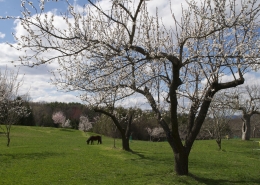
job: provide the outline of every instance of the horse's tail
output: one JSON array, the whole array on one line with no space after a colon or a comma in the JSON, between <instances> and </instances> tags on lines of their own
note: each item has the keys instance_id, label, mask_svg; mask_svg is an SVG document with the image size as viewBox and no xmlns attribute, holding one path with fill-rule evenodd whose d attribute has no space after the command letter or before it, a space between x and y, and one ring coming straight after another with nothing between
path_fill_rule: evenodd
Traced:
<instances>
[{"instance_id":1,"label":"horse's tail","mask_svg":"<svg viewBox=\"0 0 260 185\"><path fill-rule=\"evenodd\" d=\"M100 144L102 144L102 136L100 136Z\"/></svg>"}]
</instances>

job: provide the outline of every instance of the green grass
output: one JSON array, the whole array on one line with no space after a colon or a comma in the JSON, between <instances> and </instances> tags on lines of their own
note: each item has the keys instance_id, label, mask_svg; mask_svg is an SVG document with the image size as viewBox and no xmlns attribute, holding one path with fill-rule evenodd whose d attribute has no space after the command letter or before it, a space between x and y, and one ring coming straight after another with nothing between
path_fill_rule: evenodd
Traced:
<instances>
[{"instance_id":1,"label":"green grass","mask_svg":"<svg viewBox=\"0 0 260 185\"><path fill-rule=\"evenodd\" d=\"M223 151L219 151L215 140L205 141L196 141L192 149L189 159L190 176L176 176L173 169L173 154L167 142L159 143L154 142L134 141L130 143L131 149L135 152L131 153L121 150L121 140L116 140L116 148L113 148L113 139L102 136L103 141L103 145L86 145L86 139L92 134L74 130L40 127L28 127L12 126L10 148L6 147L6 139L4 135L0 133L0 184L8 185L11 184L28 185L32 184L47 185L64 184L68 185L95 184L110 184L121 185L125 184L134 185L138 184L143 185L147 184L151 185L182 184L208 184L212 185L223 184L260 184L260 150L252 150L259 148L258 143L251 141L245 142L238 140L222 140Z\"/></svg>"}]
</instances>

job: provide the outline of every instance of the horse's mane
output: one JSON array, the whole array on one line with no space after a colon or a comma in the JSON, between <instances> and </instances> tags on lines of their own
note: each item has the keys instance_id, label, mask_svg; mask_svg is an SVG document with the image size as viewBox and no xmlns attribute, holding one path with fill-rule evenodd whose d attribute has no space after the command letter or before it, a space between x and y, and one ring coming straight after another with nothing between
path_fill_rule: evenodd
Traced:
<instances>
[{"instance_id":1,"label":"horse's mane","mask_svg":"<svg viewBox=\"0 0 260 185\"><path fill-rule=\"evenodd\" d=\"M86 141L89 142L91 140L92 136Z\"/></svg>"}]
</instances>

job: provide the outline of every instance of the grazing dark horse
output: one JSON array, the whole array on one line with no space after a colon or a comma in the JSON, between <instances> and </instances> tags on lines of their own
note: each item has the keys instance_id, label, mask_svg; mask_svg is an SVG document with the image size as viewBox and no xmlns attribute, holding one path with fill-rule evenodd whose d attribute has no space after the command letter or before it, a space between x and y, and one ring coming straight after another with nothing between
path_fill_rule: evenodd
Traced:
<instances>
[{"instance_id":1,"label":"grazing dark horse","mask_svg":"<svg viewBox=\"0 0 260 185\"><path fill-rule=\"evenodd\" d=\"M101 136L93 136L89 137L90 138L86 141L88 145L91 140L91 144L93 144L93 142L97 140L99 145L99 143L102 144L102 141Z\"/></svg>"}]
</instances>

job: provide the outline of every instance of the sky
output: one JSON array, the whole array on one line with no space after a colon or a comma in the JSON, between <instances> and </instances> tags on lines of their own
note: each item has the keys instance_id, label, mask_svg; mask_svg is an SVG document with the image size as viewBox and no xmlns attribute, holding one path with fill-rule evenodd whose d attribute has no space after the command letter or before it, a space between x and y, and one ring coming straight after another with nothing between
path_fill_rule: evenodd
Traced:
<instances>
[{"instance_id":1,"label":"sky","mask_svg":"<svg viewBox=\"0 0 260 185\"><path fill-rule=\"evenodd\" d=\"M53 64L51 65L42 65L37 67L31 68L23 66L19 67L19 74L24 75L23 79L23 85L20 89L21 94L28 92L31 98L31 101L38 102L52 102L56 101L61 102L83 102L76 96L80 95L76 92L62 92L58 90L54 85L50 83L51 74L49 71L58 67L57 65ZM18 71L18 68L13 66L14 65L8 62L15 58L18 58L19 54L18 52L11 51L6 42L13 43L15 42L11 33L13 32L16 33L20 31L15 21L13 20L0 20L0 64L0 68L3 72L6 68ZM21 16L22 9L20 0L0 0L0 16L4 17L9 16ZM155 7L158 7L162 17L166 22L170 19L166 18L172 15L169 14L168 0L152 0L148 3L151 3L150 10L155 12ZM51 1L45 5L45 11L52 11L58 13L67 11L67 4L65 0L60 0L59 2L55 2ZM260 80L259 73L251 72L245 75L246 82L247 84L254 83ZM172 0L172 8L176 15L180 16L181 7L180 4L181 1L176 0ZM125 105L128 104L134 105L141 102L145 104L145 101L139 96L132 99L125 101ZM83 5L88 0L70 0L71 4L78 7ZM38 5L40 0L31 0L32 4ZM102 0L102 4L106 5L110 0Z\"/></svg>"},{"instance_id":2,"label":"sky","mask_svg":"<svg viewBox=\"0 0 260 185\"><path fill-rule=\"evenodd\" d=\"M23 85L20 89L20 94L29 93L31 101L38 102L52 102L56 101L61 102L78 102L83 103L78 96L79 94L76 92L62 92L58 90L54 85L50 83L51 74L49 71L58 67L53 64L47 66L43 65L32 68L24 66L19 67L19 74L23 75ZM16 43L11 33L17 33L22 32L14 20L0 20L0 59L0 68L3 72L6 68L17 71L18 68L13 66L9 61L19 57L19 52L11 51L9 47L5 42L12 43ZM13 16L21 16L22 9L20 0L0 0L0 17ZM56 14L64 13L67 9L67 4L65 0L60 0L56 3L55 0L49 0L51 1L45 4L45 11L51 11L56 12ZM141 106L145 107L147 106L146 102L142 96L137 95L132 99L128 99L121 104L124 106ZM154 2L162 11L165 7L169 10L167 6L168 0L163 0L159 4L154 1L150 3L155 11L155 6L153 6ZM69 0L69 2L78 8L83 6L88 0ZM39 5L40 0L29 0L35 5ZM110 0L102 0L101 3L103 3L105 8L107 3L110 3Z\"/></svg>"},{"instance_id":3,"label":"sky","mask_svg":"<svg viewBox=\"0 0 260 185\"><path fill-rule=\"evenodd\" d=\"M20 89L20 94L29 93L31 101L38 102L75 102L83 102L77 97L79 93L71 92L62 92L58 90L54 85L50 83L51 74L49 72L54 66L49 66L43 65L37 67L31 68L23 66L19 66L19 74L23 75L23 85ZM0 55L0 68L2 72L7 68L17 71L18 69L17 67L13 67L8 61L12 60L12 58L17 58L19 54L13 53L9 54L8 48L5 42L14 43L15 41L12 35L12 31L14 33L20 30L16 30L16 25L14 20L0 20L0 44L1 48ZM20 0L0 0L0 16L4 17L9 16L21 16L22 9ZM67 4L64 0L59 2L50 2L46 4L45 10L48 11L64 12L67 8ZM31 0L34 4L38 6L40 0ZM87 2L85 0L79 0L74 2L77 3Z\"/></svg>"}]
</instances>

